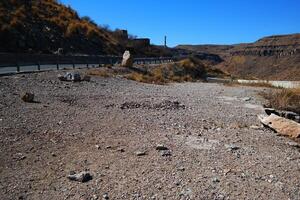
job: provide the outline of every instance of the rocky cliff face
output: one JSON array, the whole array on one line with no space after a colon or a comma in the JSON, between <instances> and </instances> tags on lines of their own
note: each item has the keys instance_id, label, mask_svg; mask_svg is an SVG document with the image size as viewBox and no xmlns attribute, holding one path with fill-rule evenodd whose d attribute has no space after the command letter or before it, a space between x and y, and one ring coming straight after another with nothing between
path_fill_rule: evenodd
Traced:
<instances>
[{"instance_id":1,"label":"rocky cliff face","mask_svg":"<svg viewBox=\"0 0 300 200\"><path fill-rule=\"evenodd\" d=\"M254 78L276 80L300 80L300 34L295 34L291 35L287 35L266 37L261 39L254 43L250 44L238 45L229 51L229 55L225 62L222 63L218 66L222 69L236 76L239 76L245 78Z\"/></svg>"},{"instance_id":2,"label":"rocky cliff face","mask_svg":"<svg viewBox=\"0 0 300 200\"><path fill-rule=\"evenodd\" d=\"M224 61L215 66L235 76L243 78L251 78L275 80L295 80L300 81L300 34L292 34L290 35L281 35L266 37L259 40L253 43L227 46L222 45L218 46L212 45L213 46L205 45L193 46L192 50L196 51L213 52L221 56Z\"/></svg>"}]
</instances>

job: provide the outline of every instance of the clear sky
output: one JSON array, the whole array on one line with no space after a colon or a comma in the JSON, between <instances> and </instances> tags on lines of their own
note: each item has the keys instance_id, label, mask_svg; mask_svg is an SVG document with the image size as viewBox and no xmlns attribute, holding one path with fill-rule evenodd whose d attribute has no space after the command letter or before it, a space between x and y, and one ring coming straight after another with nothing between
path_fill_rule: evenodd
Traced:
<instances>
[{"instance_id":1,"label":"clear sky","mask_svg":"<svg viewBox=\"0 0 300 200\"><path fill-rule=\"evenodd\" d=\"M154 44L163 44L164 35L168 36L168 46L174 46L178 44L230 44L248 42L253 42L262 37L270 35L296 33L300 33L300 0L59 0L64 4L68 5L77 10L80 16L90 16L97 24L107 24L113 29L118 28L123 29L127 29L130 33L139 37L149 37Z\"/></svg>"}]
</instances>

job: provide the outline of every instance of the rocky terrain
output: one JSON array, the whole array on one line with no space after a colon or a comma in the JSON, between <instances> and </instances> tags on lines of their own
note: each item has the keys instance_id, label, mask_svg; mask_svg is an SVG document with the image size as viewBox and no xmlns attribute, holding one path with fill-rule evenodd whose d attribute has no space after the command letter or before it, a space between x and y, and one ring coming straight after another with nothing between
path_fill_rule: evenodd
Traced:
<instances>
[{"instance_id":1,"label":"rocky terrain","mask_svg":"<svg viewBox=\"0 0 300 200\"><path fill-rule=\"evenodd\" d=\"M0 1L0 52L20 53L51 54L55 53L64 54L110 55L122 55L125 49L129 49L138 56L167 56L169 52L165 49L157 46L151 45L149 39L143 39L133 38L127 32L127 30L110 30L109 27L99 25L87 16L81 16L73 9L69 6L65 6L56 0L45 0L41 1L31 0L21 0L19 1L11 0Z\"/></svg>"},{"instance_id":2,"label":"rocky terrain","mask_svg":"<svg viewBox=\"0 0 300 200\"><path fill-rule=\"evenodd\" d=\"M186 83L162 85L143 84L118 77L110 78L92 77L91 82L64 82L57 80L58 71L46 72L0 77L0 153L0 199L156 199L299 199L300 195L299 173L300 157L299 145L288 138L278 136L272 131L261 127L256 115L262 113L262 100L257 94L261 89L246 87L232 87L210 83ZM26 91L34 94L35 103L24 103L19 96Z\"/></svg>"},{"instance_id":3,"label":"rocky terrain","mask_svg":"<svg viewBox=\"0 0 300 200\"><path fill-rule=\"evenodd\" d=\"M225 46L223 45L218 46L218 45L178 46L177 48L185 49L197 52L204 52L216 54L223 58L224 62L218 63L217 67L235 76L245 78L253 78L273 80L300 80L300 34L292 34L290 35L281 35L266 37L259 40L253 43L246 44L230 45Z\"/></svg>"}]
</instances>

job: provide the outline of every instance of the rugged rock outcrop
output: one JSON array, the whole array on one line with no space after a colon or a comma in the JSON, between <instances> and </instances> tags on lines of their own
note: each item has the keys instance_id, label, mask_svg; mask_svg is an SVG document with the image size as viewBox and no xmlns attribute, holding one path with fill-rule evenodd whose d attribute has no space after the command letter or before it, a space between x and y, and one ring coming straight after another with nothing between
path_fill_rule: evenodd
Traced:
<instances>
[{"instance_id":1,"label":"rugged rock outcrop","mask_svg":"<svg viewBox=\"0 0 300 200\"><path fill-rule=\"evenodd\" d=\"M218 68L235 76L245 78L253 78L275 80L300 80L300 34L292 34L290 35L280 35L265 37L253 43L232 45L190 45L180 46L177 48L184 48L195 52L214 53L220 56L225 61L217 64Z\"/></svg>"}]
</instances>

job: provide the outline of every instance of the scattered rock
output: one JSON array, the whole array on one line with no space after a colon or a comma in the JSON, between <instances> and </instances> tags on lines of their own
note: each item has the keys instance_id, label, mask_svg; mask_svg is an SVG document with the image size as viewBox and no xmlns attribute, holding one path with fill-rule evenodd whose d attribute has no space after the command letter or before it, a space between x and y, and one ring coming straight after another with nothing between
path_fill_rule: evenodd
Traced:
<instances>
[{"instance_id":1,"label":"scattered rock","mask_svg":"<svg viewBox=\"0 0 300 200\"><path fill-rule=\"evenodd\" d=\"M299 144L296 142L287 142L287 146L288 145L292 147L300 148L300 144Z\"/></svg>"},{"instance_id":2,"label":"scattered rock","mask_svg":"<svg viewBox=\"0 0 300 200\"><path fill-rule=\"evenodd\" d=\"M109 198L108 193L104 193L103 195L103 199L106 200L110 199Z\"/></svg>"},{"instance_id":3,"label":"scattered rock","mask_svg":"<svg viewBox=\"0 0 300 200\"><path fill-rule=\"evenodd\" d=\"M156 150L162 151L163 150L170 150L168 148L161 144L159 144L156 146Z\"/></svg>"},{"instance_id":4,"label":"scattered rock","mask_svg":"<svg viewBox=\"0 0 300 200\"><path fill-rule=\"evenodd\" d=\"M64 75L58 75L58 79L62 81L70 81L77 82L81 81L81 77L79 73L80 72L68 72Z\"/></svg>"},{"instance_id":5,"label":"scattered rock","mask_svg":"<svg viewBox=\"0 0 300 200\"><path fill-rule=\"evenodd\" d=\"M191 189L189 188L188 188L184 190L180 193L180 197L187 197L185 198L190 199L191 198L193 193Z\"/></svg>"},{"instance_id":6,"label":"scattered rock","mask_svg":"<svg viewBox=\"0 0 300 200\"><path fill-rule=\"evenodd\" d=\"M212 180L213 183L219 183L221 181L216 177L215 176Z\"/></svg>"},{"instance_id":7,"label":"scattered rock","mask_svg":"<svg viewBox=\"0 0 300 200\"><path fill-rule=\"evenodd\" d=\"M74 181L83 182L81 183L87 182L93 179L92 178L92 177L90 173L86 171L81 172L76 174L75 172L70 172L70 175L67 176L68 179Z\"/></svg>"},{"instance_id":8,"label":"scattered rock","mask_svg":"<svg viewBox=\"0 0 300 200\"><path fill-rule=\"evenodd\" d=\"M274 114L279 115L278 111L277 113L275 109L271 108L266 108L264 109L267 115L269 115Z\"/></svg>"},{"instance_id":9,"label":"scattered rock","mask_svg":"<svg viewBox=\"0 0 300 200\"><path fill-rule=\"evenodd\" d=\"M185 167L182 167L182 166L178 168L178 171L185 171Z\"/></svg>"},{"instance_id":10,"label":"scattered rock","mask_svg":"<svg viewBox=\"0 0 300 200\"><path fill-rule=\"evenodd\" d=\"M104 148L108 149L111 149L112 147L109 145Z\"/></svg>"},{"instance_id":11,"label":"scattered rock","mask_svg":"<svg viewBox=\"0 0 300 200\"><path fill-rule=\"evenodd\" d=\"M256 130L259 130L263 127L255 125L254 125L252 125L248 128Z\"/></svg>"},{"instance_id":12,"label":"scattered rock","mask_svg":"<svg viewBox=\"0 0 300 200\"><path fill-rule=\"evenodd\" d=\"M299 138L300 136L300 124L291 120L281 117L278 116L274 114L272 114L269 116L260 115L258 116L262 124L270 128L276 132L281 135L286 136L293 138Z\"/></svg>"},{"instance_id":13,"label":"scattered rock","mask_svg":"<svg viewBox=\"0 0 300 200\"><path fill-rule=\"evenodd\" d=\"M228 144L230 145L225 145L225 146L228 150L232 151L240 149L240 147L236 145L232 144Z\"/></svg>"},{"instance_id":14,"label":"scattered rock","mask_svg":"<svg viewBox=\"0 0 300 200\"><path fill-rule=\"evenodd\" d=\"M23 97L21 97L24 102L33 103L34 101L34 94L32 93L26 92L26 93L21 96Z\"/></svg>"},{"instance_id":15,"label":"scattered rock","mask_svg":"<svg viewBox=\"0 0 300 200\"><path fill-rule=\"evenodd\" d=\"M138 156L145 156L146 154L146 152L144 151L137 151L134 153Z\"/></svg>"},{"instance_id":16,"label":"scattered rock","mask_svg":"<svg viewBox=\"0 0 300 200\"><path fill-rule=\"evenodd\" d=\"M164 150L160 151L161 156L168 157L168 156L172 156L172 154L171 150Z\"/></svg>"},{"instance_id":17,"label":"scattered rock","mask_svg":"<svg viewBox=\"0 0 300 200\"><path fill-rule=\"evenodd\" d=\"M100 145L95 145L95 147L99 150L101 148Z\"/></svg>"},{"instance_id":18,"label":"scattered rock","mask_svg":"<svg viewBox=\"0 0 300 200\"><path fill-rule=\"evenodd\" d=\"M133 66L133 62L134 62L132 54L131 55L130 51L125 51L123 55L123 57L121 65L123 67L129 67L129 68Z\"/></svg>"},{"instance_id":19,"label":"scattered rock","mask_svg":"<svg viewBox=\"0 0 300 200\"><path fill-rule=\"evenodd\" d=\"M116 150L120 152L125 152L124 148L121 148L121 147Z\"/></svg>"},{"instance_id":20,"label":"scattered rock","mask_svg":"<svg viewBox=\"0 0 300 200\"><path fill-rule=\"evenodd\" d=\"M249 97L246 97L241 99L244 101L249 101L253 98Z\"/></svg>"}]
</instances>

